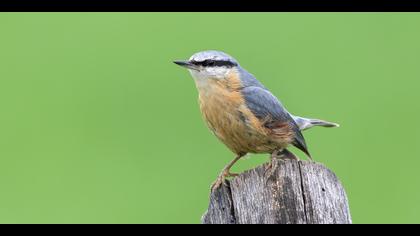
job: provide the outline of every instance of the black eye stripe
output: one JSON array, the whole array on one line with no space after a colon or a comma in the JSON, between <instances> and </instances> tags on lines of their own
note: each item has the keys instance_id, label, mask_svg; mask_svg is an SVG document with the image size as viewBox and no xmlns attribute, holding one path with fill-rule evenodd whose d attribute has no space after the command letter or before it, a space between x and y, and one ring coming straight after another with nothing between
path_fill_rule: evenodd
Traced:
<instances>
[{"instance_id":1,"label":"black eye stripe","mask_svg":"<svg viewBox=\"0 0 420 236\"><path fill-rule=\"evenodd\" d=\"M200 61L191 61L192 64L196 65L200 65L206 67L220 66L232 67L238 65L234 62L225 60L216 60L206 59L208 60Z\"/></svg>"}]
</instances>

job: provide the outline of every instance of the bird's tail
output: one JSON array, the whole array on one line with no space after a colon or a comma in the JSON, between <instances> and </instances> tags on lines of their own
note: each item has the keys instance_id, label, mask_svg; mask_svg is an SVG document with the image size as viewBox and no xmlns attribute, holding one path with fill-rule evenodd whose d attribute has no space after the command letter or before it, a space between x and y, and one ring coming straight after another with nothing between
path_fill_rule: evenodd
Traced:
<instances>
[{"instance_id":1,"label":"bird's tail","mask_svg":"<svg viewBox=\"0 0 420 236\"><path fill-rule=\"evenodd\" d=\"M310 124L313 126L331 127L339 127L339 124L327 121L316 119L309 119Z\"/></svg>"},{"instance_id":2,"label":"bird's tail","mask_svg":"<svg viewBox=\"0 0 420 236\"><path fill-rule=\"evenodd\" d=\"M300 130L306 130L315 126L328 127L339 127L339 124L322 120L318 119L306 118L295 116L293 116L294 119Z\"/></svg>"}]
</instances>

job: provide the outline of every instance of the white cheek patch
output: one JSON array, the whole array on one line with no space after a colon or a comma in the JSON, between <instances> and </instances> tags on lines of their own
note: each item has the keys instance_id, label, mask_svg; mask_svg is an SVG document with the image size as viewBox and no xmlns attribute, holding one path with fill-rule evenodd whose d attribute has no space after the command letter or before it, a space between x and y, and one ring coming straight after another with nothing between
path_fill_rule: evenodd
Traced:
<instances>
[{"instance_id":1,"label":"white cheek patch","mask_svg":"<svg viewBox=\"0 0 420 236\"><path fill-rule=\"evenodd\" d=\"M230 68L222 67L214 67L212 68L208 68L206 72L207 73L207 77L217 79L223 79L227 76L231 69Z\"/></svg>"},{"instance_id":2,"label":"white cheek patch","mask_svg":"<svg viewBox=\"0 0 420 236\"><path fill-rule=\"evenodd\" d=\"M189 70L197 85L198 86L196 87L209 89L209 80L212 80L225 79L230 72L231 72L232 68L222 67L212 67L210 68L203 68L202 67L200 71L194 70Z\"/></svg>"}]
</instances>

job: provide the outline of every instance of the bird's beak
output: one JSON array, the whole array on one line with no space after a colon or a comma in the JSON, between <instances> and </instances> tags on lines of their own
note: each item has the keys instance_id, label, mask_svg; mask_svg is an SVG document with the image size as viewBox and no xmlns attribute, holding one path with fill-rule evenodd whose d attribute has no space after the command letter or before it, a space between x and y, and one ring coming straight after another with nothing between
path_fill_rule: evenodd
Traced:
<instances>
[{"instance_id":1,"label":"bird's beak","mask_svg":"<svg viewBox=\"0 0 420 236\"><path fill-rule=\"evenodd\" d=\"M195 70L199 71L198 66L191 63L192 62L180 60L177 60L173 62L178 65L186 68Z\"/></svg>"}]
</instances>

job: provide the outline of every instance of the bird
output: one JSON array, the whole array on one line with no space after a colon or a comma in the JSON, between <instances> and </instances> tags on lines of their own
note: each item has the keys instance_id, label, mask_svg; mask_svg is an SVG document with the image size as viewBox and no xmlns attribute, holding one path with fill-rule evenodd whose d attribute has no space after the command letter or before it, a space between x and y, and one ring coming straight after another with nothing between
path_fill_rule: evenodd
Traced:
<instances>
[{"instance_id":1,"label":"bird","mask_svg":"<svg viewBox=\"0 0 420 236\"><path fill-rule=\"evenodd\" d=\"M238 176L238 174L229 172L236 162L249 153L269 153L272 161L278 159L299 159L287 148L292 145L301 150L311 161L312 158L303 135L301 131L317 126L330 127L338 127L338 124L318 119L307 118L291 115L277 97L248 71L241 67L236 59L224 52L215 50L207 50L195 53L187 60L175 60L174 63L187 69L193 78L199 95L199 104L203 119L212 133L236 155L234 159L225 166L211 187L212 192L225 183L225 178Z\"/></svg>"}]
</instances>

